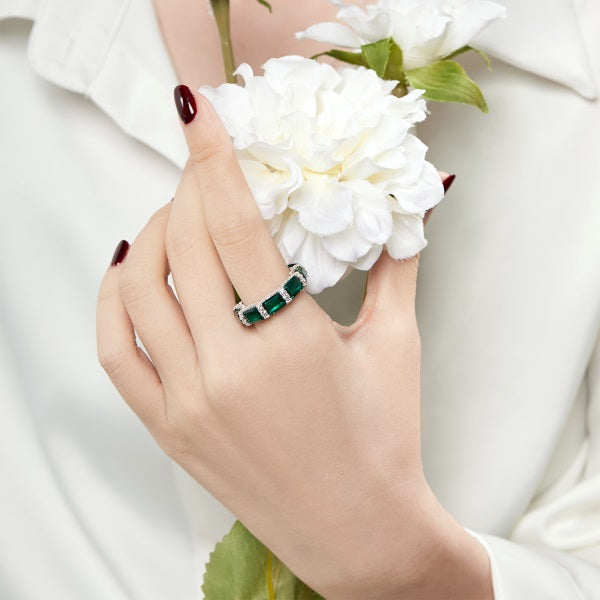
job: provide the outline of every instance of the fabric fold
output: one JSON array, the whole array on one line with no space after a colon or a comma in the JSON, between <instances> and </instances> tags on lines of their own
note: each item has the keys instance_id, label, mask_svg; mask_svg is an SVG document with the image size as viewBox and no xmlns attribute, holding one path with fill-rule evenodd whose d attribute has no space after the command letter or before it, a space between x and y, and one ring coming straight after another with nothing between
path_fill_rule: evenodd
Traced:
<instances>
[{"instance_id":1,"label":"fabric fold","mask_svg":"<svg viewBox=\"0 0 600 600\"><path fill-rule=\"evenodd\" d=\"M591 67L589 55L581 31L575 6L573 0L546 0L543 4L520 0L500 0L507 8L507 18L493 23L475 38L473 45L483 50L491 56L518 68L565 85L587 99L594 99L598 97L598 86Z\"/></svg>"},{"instance_id":2,"label":"fabric fold","mask_svg":"<svg viewBox=\"0 0 600 600\"><path fill-rule=\"evenodd\" d=\"M91 100L129 135L153 149L182 169L188 154L173 105L172 92L176 79L173 68L165 59L166 53L151 4L146 5L130 0L105 0L100 3L85 2L83 7L80 0L65 0L59 3L46 0L27 0L7 9L7 15L19 14L35 20L28 44L28 60L37 74L56 85L83 95ZM136 44L130 42L135 35L142 38L143 57L135 52ZM152 43L146 43L150 36Z\"/></svg>"},{"instance_id":3,"label":"fabric fold","mask_svg":"<svg viewBox=\"0 0 600 600\"><path fill-rule=\"evenodd\" d=\"M492 535L479 533L466 528L467 532L480 542L487 552L490 559L495 600L521 600L526 599L539 600L595 600L600 589L600 571L597 566L583 559L542 546L518 544L506 539Z\"/></svg>"}]
</instances>

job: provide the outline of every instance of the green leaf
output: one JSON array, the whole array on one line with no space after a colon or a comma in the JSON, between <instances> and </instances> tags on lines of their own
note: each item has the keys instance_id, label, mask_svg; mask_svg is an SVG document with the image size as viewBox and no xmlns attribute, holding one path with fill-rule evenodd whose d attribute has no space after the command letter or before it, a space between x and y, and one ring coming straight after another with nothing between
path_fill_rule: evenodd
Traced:
<instances>
[{"instance_id":1,"label":"green leaf","mask_svg":"<svg viewBox=\"0 0 600 600\"><path fill-rule=\"evenodd\" d=\"M359 66L367 66L367 65L361 53L333 49L328 51L317 54L310 58L315 59L315 60L321 56L325 55L347 63Z\"/></svg>"},{"instance_id":2,"label":"green leaf","mask_svg":"<svg viewBox=\"0 0 600 600\"><path fill-rule=\"evenodd\" d=\"M462 67L457 62L445 60L422 67L406 71L406 77L411 87L425 90L424 97L431 100L445 102L458 102L472 105L477 107L484 112L488 112L488 108L480 89L468 76Z\"/></svg>"},{"instance_id":3,"label":"green leaf","mask_svg":"<svg viewBox=\"0 0 600 600\"><path fill-rule=\"evenodd\" d=\"M390 37L376 42L361 46L361 51L367 66L375 71L379 77L384 77L390 59L393 41Z\"/></svg>"},{"instance_id":4,"label":"green leaf","mask_svg":"<svg viewBox=\"0 0 600 600\"><path fill-rule=\"evenodd\" d=\"M205 600L324 600L321 596L312 590L295 576L291 571L245 528L241 521L236 521L229 533L216 545L207 564L202 587Z\"/></svg>"},{"instance_id":5,"label":"green leaf","mask_svg":"<svg viewBox=\"0 0 600 600\"><path fill-rule=\"evenodd\" d=\"M404 83L403 56L401 48L390 38L390 53L388 63L385 72L385 79L392 80L398 80L400 83Z\"/></svg>"},{"instance_id":6,"label":"green leaf","mask_svg":"<svg viewBox=\"0 0 600 600\"><path fill-rule=\"evenodd\" d=\"M487 68L492 71L491 63L490 59L484 51L474 47L466 45L458 49L452 53L442 59L444 60L448 60L460 55L468 51L474 51L480 55L486 64Z\"/></svg>"},{"instance_id":7,"label":"green leaf","mask_svg":"<svg viewBox=\"0 0 600 600\"><path fill-rule=\"evenodd\" d=\"M269 11L270 12L272 12L272 7L270 3L265 0L257 0L259 4L260 4L266 7Z\"/></svg>"}]
</instances>

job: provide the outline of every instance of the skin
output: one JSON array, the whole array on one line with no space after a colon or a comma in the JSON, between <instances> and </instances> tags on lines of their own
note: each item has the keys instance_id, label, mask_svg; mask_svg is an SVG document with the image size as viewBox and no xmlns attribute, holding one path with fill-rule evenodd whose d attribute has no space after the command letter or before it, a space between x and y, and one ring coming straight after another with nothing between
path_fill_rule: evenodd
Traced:
<instances>
[{"instance_id":1,"label":"skin","mask_svg":"<svg viewBox=\"0 0 600 600\"><path fill-rule=\"evenodd\" d=\"M419 257L395 262L384 253L371 272L365 301L357 321L348 327L335 323L305 291L275 317L252 328L242 327L230 310L235 303L231 283L248 304L280 285L288 270L267 230L236 161L228 136L210 104L196 93L198 116L183 129L191 153L173 201L154 214L135 240L124 263L107 269L99 294L97 316L98 358L116 387L164 451L237 516L241 521L303 580L329 600L493 600L489 560L483 547L441 506L425 479L420 456L420 338L414 309ZM157 14L178 75L193 89L202 83L221 83L218 41L205 6L190 0L155 0ZM234 43L242 60L257 66L270 56L317 51L308 44L298 47L291 34L312 22L332 16L331 7L319 0L292 4L272 16L249 0L233 1ZM258 47L254 31L266 25L278 34L262 36ZM166 282L171 272L178 297ZM136 346L135 331L148 353Z\"/></svg>"}]
</instances>

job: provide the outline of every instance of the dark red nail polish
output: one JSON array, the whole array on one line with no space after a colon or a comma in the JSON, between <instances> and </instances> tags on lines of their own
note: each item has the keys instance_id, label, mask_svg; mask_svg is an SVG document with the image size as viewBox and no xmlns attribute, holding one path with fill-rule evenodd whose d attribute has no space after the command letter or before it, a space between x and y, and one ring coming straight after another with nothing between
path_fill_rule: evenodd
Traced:
<instances>
[{"instance_id":1,"label":"dark red nail polish","mask_svg":"<svg viewBox=\"0 0 600 600\"><path fill-rule=\"evenodd\" d=\"M453 183L457 175L453 174L448 176L443 180L444 193L445 192L446 193Z\"/></svg>"},{"instance_id":2,"label":"dark red nail polish","mask_svg":"<svg viewBox=\"0 0 600 600\"><path fill-rule=\"evenodd\" d=\"M120 241L115 250L111 262L111 266L115 266L123 262L128 252L130 245L126 240Z\"/></svg>"},{"instance_id":3,"label":"dark red nail polish","mask_svg":"<svg viewBox=\"0 0 600 600\"><path fill-rule=\"evenodd\" d=\"M174 89L174 99L180 117L184 124L188 124L192 122L196 115L197 111L197 107L195 99L190 89L185 85L177 85Z\"/></svg>"}]
</instances>

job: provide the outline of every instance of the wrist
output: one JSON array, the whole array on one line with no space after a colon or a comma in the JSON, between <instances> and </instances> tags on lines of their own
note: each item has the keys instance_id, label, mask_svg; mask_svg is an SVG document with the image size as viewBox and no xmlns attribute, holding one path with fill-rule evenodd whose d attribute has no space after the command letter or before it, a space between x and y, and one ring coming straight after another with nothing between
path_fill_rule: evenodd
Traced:
<instances>
[{"instance_id":1,"label":"wrist","mask_svg":"<svg viewBox=\"0 0 600 600\"><path fill-rule=\"evenodd\" d=\"M490 561L487 552L480 542L468 533L441 505L433 493L431 492L434 504L431 520L435 525L429 529L430 555L420 569L416 570L416 578L403 587L399 588L401 593L395 597L399 600L414 600L418 599L429 600L494 600Z\"/></svg>"},{"instance_id":2,"label":"wrist","mask_svg":"<svg viewBox=\"0 0 600 600\"><path fill-rule=\"evenodd\" d=\"M337 586L328 590L325 596L330 600L421 600L494 600L489 559L486 551L481 544L462 527L440 504L432 491L426 483L408 504L405 496L399 505L409 506L411 511L398 516L397 525L389 528L389 535L382 539L365 540L366 553L362 554L360 561L352 560L345 563L352 566ZM390 508L389 514L393 514L394 509Z\"/></svg>"}]
</instances>

